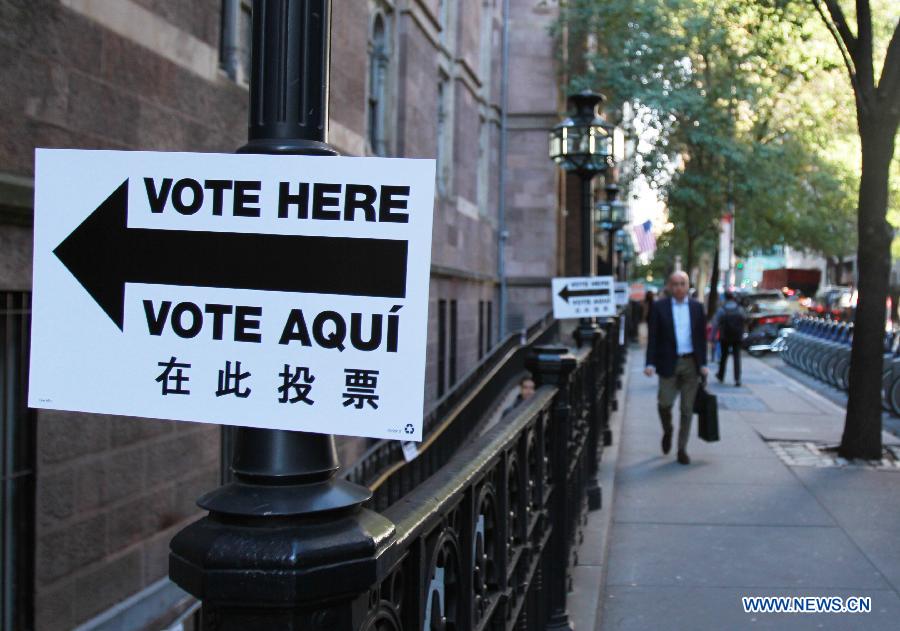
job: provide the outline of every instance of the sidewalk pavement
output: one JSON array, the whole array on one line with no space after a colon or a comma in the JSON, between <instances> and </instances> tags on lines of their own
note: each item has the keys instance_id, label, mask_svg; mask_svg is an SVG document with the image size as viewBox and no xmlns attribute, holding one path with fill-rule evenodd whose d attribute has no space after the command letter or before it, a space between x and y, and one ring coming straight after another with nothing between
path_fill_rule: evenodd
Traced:
<instances>
[{"instance_id":1,"label":"sidewalk pavement","mask_svg":"<svg viewBox=\"0 0 900 631\"><path fill-rule=\"evenodd\" d=\"M843 425L843 409L759 360L744 357L743 388L713 383L711 390L719 396L721 442L707 444L696 437L696 417L688 450L693 462L686 467L675 462L675 449L664 457L660 450L661 431L656 410L656 379L643 376L643 350L631 350L618 413L613 417L614 446L604 451L601 466L604 509L591 513L579 551L569 611L578 631L749 629L900 629L900 469L836 464L833 454L818 451L817 445L838 443ZM872 613L744 613L740 596L871 596ZM900 445L895 436L884 434L885 444Z\"/></svg>"}]
</instances>

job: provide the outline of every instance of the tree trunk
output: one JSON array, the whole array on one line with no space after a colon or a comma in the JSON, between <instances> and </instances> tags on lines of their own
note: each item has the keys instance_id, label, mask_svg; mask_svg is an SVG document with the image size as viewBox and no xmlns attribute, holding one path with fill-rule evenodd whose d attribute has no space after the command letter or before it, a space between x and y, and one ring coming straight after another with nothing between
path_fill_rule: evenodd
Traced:
<instances>
[{"instance_id":1,"label":"tree trunk","mask_svg":"<svg viewBox=\"0 0 900 631\"><path fill-rule=\"evenodd\" d=\"M715 250L714 255L710 280L710 287L707 311L707 319L711 320L715 314L717 309L718 295L717 287L718 285L720 272L719 265L719 247L717 246Z\"/></svg>"},{"instance_id":2,"label":"tree trunk","mask_svg":"<svg viewBox=\"0 0 900 631\"><path fill-rule=\"evenodd\" d=\"M894 139L897 127L896 121L874 109L873 113L858 112L862 152L862 170L859 195L858 216L859 243L857 257L858 283L858 297L851 357L849 397L844 430L838 454L846 458L880 459L882 455L882 441L881 374L886 301L890 269L890 250L892 231L886 220L889 170L894 148Z\"/></svg>"},{"instance_id":3,"label":"tree trunk","mask_svg":"<svg viewBox=\"0 0 900 631\"><path fill-rule=\"evenodd\" d=\"M686 258L686 262L683 270L687 273L689 280L693 271L694 255L694 239L689 233L687 237Z\"/></svg>"}]
</instances>

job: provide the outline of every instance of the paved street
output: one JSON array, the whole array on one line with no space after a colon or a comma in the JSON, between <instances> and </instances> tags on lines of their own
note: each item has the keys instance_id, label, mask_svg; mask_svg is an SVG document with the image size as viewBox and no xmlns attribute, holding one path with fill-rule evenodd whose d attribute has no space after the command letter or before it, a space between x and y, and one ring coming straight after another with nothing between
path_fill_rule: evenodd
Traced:
<instances>
[{"instance_id":1,"label":"paved street","mask_svg":"<svg viewBox=\"0 0 900 631\"><path fill-rule=\"evenodd\" d=\"M697 439L694 427L688 450L694 463L686 467L675 463L674 453L662 457L655 399L656 380L644 377L641 351L632 351L620 411L614 420L617 445L604 452L603 473L604 510L592 514L580 553L570 611L578 629L613 631L653 629L896 629L900 613L900 469L835 465L835 455L819 448L838 442L843 424L842 408L762 361L745 357L743 387L714 384L712 389L719 397L721 442L709 444ZM742 609L741 596L871 596L871 614L747 614ZM885 433L885 444L899 444L898 438ZM782 458L804 464L789 467Z\"/></svg>"}]
</instances>

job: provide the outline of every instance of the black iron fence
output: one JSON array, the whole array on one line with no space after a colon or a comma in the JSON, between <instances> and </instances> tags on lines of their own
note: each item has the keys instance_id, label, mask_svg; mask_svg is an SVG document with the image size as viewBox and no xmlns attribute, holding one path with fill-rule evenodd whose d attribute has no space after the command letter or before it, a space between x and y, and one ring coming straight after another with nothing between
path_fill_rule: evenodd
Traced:
<instances>
[{"instance_id":1,"label":"black iron fence","mask_svg":"<svg viewBox=\"0 0 900 631\"><path fill-rule=\"evenodd\" d=\"M199 499L209 514L180 531L170 542L170 577L201 601L202 628L219 631L292 630L367 631L464 631L486 629L570 629L566 607L574 551L590 498L601 498L596 483L600 437L608 438L608 415L615 402L616 370L620 363L617 322L598 330L585 320L579 330L581 349L573 352L564 346L535 345L528 350L511 338L435 406L425 421L425 440L410 464L396 443L376 444L346 479L336 478L337 462L333 437L277 430L237 429L235 436L234 480ZM249 142L240 152L281 154L330 155L335 152L327 143L327 121L330 0L254 0ZM525 366L531 370L539 388L531 400L489 428L485 422L491 406ZM546 321L527 334L530 344L552 335Z\"/></svg>"},{"instance_id":2,"label":"black iron fence","mask_svg":"<svg viewBox=\"0 0 900 631\"><path fill-rule=\"evenodd\" d=\"M591 334L577 351L558 345L517 346L497 359L431 430L453 438L444 446L435 441L418 469L414 461L381 478L385 492L375 491L374 508L345 509L306 516L243 517L215 511L179 534L172 543L171 572L174 581L202 600L202 625L207 631L325 629L340 631L436 631L570 629L566 602L576 550L589 507L599 508L600 492L596 479L615 389L615 373L621 354L615 319ZM533 397L491 426L480 423L502 374L514 377L527 367L539 387ZM535 340L550 328L534 329ZM453 430L452 422L467 430Z\"/></svg>"},{"instance_id":3,"label":"black iron fence","mask_svg":"<svg viewBox=\"0 0 900 631\"><path fill-rule=\"evenodd\" d=\"M373 498L366 504L370 509L381 510L394 503L444 466L466 441L470 440L487 419L491 406L500 400L525 370L525 361L530 345L543 343L552 338L558 330L552 315L548 314L527 329L510 335L493 349L475 368L461 379L425 416L423 424L423 441L416 447L417 457L408 462L400 442L393 440L379 440L369 447L360 459L346 470L344 478L373 490Z\"/></svg>"},{"instance_id":4,"label":"black iron fence","mask_svg":"<svg viewBox=\"0 0 900 631\"><path fill-rule=\"evenodd\" d=\"M588 506L589 488L596 485L598 438L608 426L608 367L615 357L616 341L608 326L590 344L575 352L561 346L532 346L526 363L540 386L532 400L453 455L445 467L381 512L397 527L390 562L369 592L367 617L354 629L386 631L409 629L538 629L567 627L566 596L570 586L570 570Z\"/></svg>"}]
</instances>

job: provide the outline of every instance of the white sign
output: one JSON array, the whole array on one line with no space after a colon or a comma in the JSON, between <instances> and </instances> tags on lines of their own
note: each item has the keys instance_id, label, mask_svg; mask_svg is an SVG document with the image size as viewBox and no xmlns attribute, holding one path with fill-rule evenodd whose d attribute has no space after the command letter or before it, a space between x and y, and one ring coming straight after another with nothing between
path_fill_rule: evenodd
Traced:
<instances>
[{"instance_id":1,"label":"white sign","mask_svg":"<svg viewBox=\"0 0 900 631\"><path fill-rule=\"evenodd\" d=\"M614 288L613 276L595 276L586 277L552 278L552 296L553 314L556 319L581 318L586 317L607 317L615 315Z\"/></svg>"},{"instance_id":2,"label":"white sign","mask_svg":"<svg viewBox=\"0 0 900 631\"><path fill-rule=\"evenodd\" d=\"M629 284L626 282L615 282L615 304L618 306L623 306L628 304L629 300Z\"/></svg>"},{"instance_id":3,"label":"white sign","mask_svg":"<svg viewBox=\"0 0 900 631\"><path fill-rule=\"evenodd\" d=\"M410 462L415 459L418 455L418 450L417 443L412 441L402 441L401 444L403 455L406 462Z\"/></svg>"},{"instance_id":4,"label":"white sign","mask_svg":"<svg viewBox=\"0 0 900 631\"><path fill-rule=\"evenodd\" d=\"M732 256L731 247L732 243L733 219L732 215L726 214L721 218L720 225L719 263L719 268L724 273L732 268ZM724 284L727 286L727 278Z\"/></svg>"},{"instance_id":5,"label":"white sign","mask_svg":"<svg viewBox=\"0 0 900 631\"><path fill-rule=\"evenodd\" d=\"M33 322L29 403L33 407L421 441L435 165L434 160L59 150L38 150L36 156Z\"/></svg>"}]
</instances>

